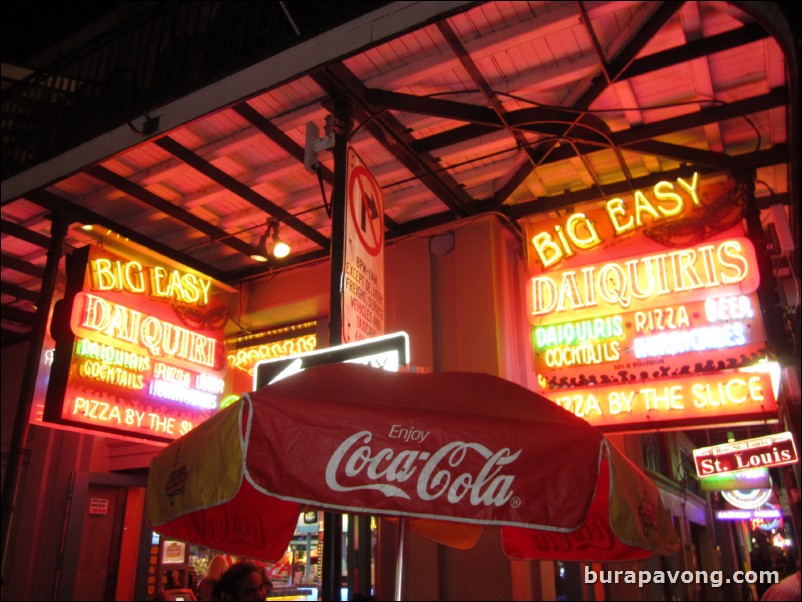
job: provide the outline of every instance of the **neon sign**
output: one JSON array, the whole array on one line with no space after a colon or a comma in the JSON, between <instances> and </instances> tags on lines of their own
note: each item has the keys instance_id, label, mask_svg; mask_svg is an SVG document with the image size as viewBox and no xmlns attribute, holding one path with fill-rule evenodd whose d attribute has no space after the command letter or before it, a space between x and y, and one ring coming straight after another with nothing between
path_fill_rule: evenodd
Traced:
<instances>
[{"instance_id":1,"label":"neon sign","mask_svg":"<svg viewBox=\"0 0 802 602\"><path fill-rule=\"evenodd\" d=\"M703 491L712 491L761 488L770 488L771 484L768 469L764 468L756 468L715 474L700 480L700 486Z\"/></svg>"},{"instance_id":2,"label":"neon sign","mask_svg":"<svg viewBox=\"0 0 802 602\"><path fill-rule=\"evenodd\" d=\"M101 361L90 359L81 362L78 367L78 374L85 379L93 380L97 382L106 383L119 387L136 390L141 390L144 386L144 376L124 368L107 364Z\"/></svg>"},{"instance_id":3,"label":"neon sign","mask_svg":"<svg viewBox=\"0 0 802 602\"><path fill-rule=\"evenodd\" d=\"M721 494L724 499L737 508L749 510L759 508L768 502L771 498L773 494L773 489L754 489L750 490L744 490L722 491Z\"/></svg>"},{"instance_id":4,"label":"neon sign","mask_svg":"<svg viewBox=\"0 0 802 602\"><path fill-rule=\"evenodd\" d=\"M550 221L532 220L527 225L530 277L526 286L526 305L530 325L534 364L541 390L556 398L562 390L685 377L744 368L764 359L767 353L756 293L760 283L755 248L744 232L742 191L729 179L702 181L696 172L689 178L661 181L649 189L636 191L628 198L612 198Z\"/></svg>"},{"instance_id":5,"label":"neon sign","mask_svg":"<svg viewBox=\"0 0 802 602\"><path fill-rule=\"evenodd\" d=\"M167 442L185 433L217 410L225 388L224 331L227 309L213 290L212 281L207 277L90 247L78 250L68 259L68 282L61 308L53 317L56 349L42 422L66 428L88 428L123 437L134 436L160 442Z\"/></svg>"},{"instance_id":6,"label":"neon sign","mask_svg":"<svg viewBox=\"0 0 802 602\"><path fill-rule=\"evenodd\" d=\"M68 394L64 404L64 415L70 422L79 423L89 426L104 426L110 429L159 439L166 438L173 439L186 433L200 422L197 416L186 414L172 415L145 409L141 409L129 403L100 399L90 395L74 395Z\"/></svg>"},{"instance_id":7,"label":"neon sign","mask_svg":"<svg viewBox=\"0 0 802 602\"><path fill-rule=\"evenodd\" d=\"M316 334L309 334L298 337L294 337L237 350L228 354L227 361L230 368L242 371L252 377L256 363L260 361L274 359L314 351L317 347L317 341Z\"/></svg>"},{"instance_id":8,"label":"neon sign","mask_svg":"<svg viewBox=\"0 0 802 602\"><path fill-rule=\"evenodd\" d=\"M230 350L226 358L231 386L228 390L239 395L254 390L254 379L255 367L258 362L311 352L317 348L317 322L312 321L291 325L228 340Z\"/></svg>"},{"instance_id":9,"label":"neon sign","mask_svg":"<svg viewBox=\"0 0 802 602\"><path fill-rule=\"evenodd\" d=\"M776 415L777 405L769 373L723 372L701 376L617 384L613 386L601 386L554 391L549 397L557 404L603 430L636 430L701 425L730 420L764 420Z\"/></svg>"},{"instance_id":10,"label":"neon sign","mask_svg":"<svg viewBox=\"0 0 802 602\"><path fill-rule=\"evenodd\" d=\"M616 235L622 235L643 227L647 224L678 216L684 212L689 200L690 206L699 208L702 204L698 195L699 174L695 172L689 182L679 177L675 183L664 181L658 182L652 189L653 201L649 200L644 192L640 190L634 193L634 206L631 212L622 198L615 198L607 201L604 206L604 212ZM562 224L554 225L552 233L544 230L531 237L531 243L537 257L544 269L551 267L565 258L575 255L577 250L591 250L602 244L603 240L597 229L596 222L582 213L574 213Z\"/></svg>"},{"instance_id":11,"label":"neon sign","mask_svg":"<svg viewBox=\"0 0 802 602\"><path fill-rule=\"evenodd\" d=\"M751 529L758 529L770 532L780 527L783 518L783 514L777 507L767 502L761 509L755 510L758 515L750 520L750 525Z\"/></svg>"},{"instance_id":12,"label":"neon sign","mask_svg":"<svg viewBox=\"0 0 802 602\"><path fill-rule=\"evenodd\" d=\"M674 303L703 300L714 291L719 295L743 294L755 291L759 283L758 270L750 270L750 266L757 265L754 248L748 238L738 237L679 250L634 257L621 262L613 261L531 277L527 290L530 320L534 324L558 320L565 313L592 309L604 314L625 310L635 310L665 303L669 299Z\"/></svg>"},{"instance_id":13,"label":"neon sign","mask_svg":"<svg viewBox=\"0 0 802 602\"><path fill-rule=\"evenodd\" d=\"M534 326L532 334L535 367L544 390L628 381L633 379L674 377L729 368L739 368L752 363L765 354L763 330L758 314L756 293L723 297L713 297L700 301L619 313L612 315Z\"/></svg>"},{"instance_id":14,"label":"neon sign","mask_svg":"<svg viewBox=\"0 0 802 602\"><path fill-rule=\"evenodd\" d=\"M106 258L90 259L92 289L96 291L125 291L135 294L147 294L153 297L172 300L194 305L203 306L208 305L211 286L211 279L173 269L169 270L162 266L143 267L138 261L123 261Z\"/></svg>"},{"instance_id":15,"label":"neon sign","mask_svg":"<svg viewBox=\"0 0 802 602\"><path fill-rule=\"evenodd\" d=\"M535 329L536 347L543 349L558 346L563 346L601 340L620 338L624 333L622 316L617 315L610 317L593 319L554 325L540 326Z\"/></svg>"},{"instance_id":16,"label":"neon sign","mask_svg":"<svg viewBox=\"0 0 802 602\"><path fill-rule=\"evenodd\" d=\"M634 246L641 253L649 253L671 248L683 248L695 245L705 240L743 234L742 220L743 206L738 193L731 180L707 180L702 187L698 172L690 178L659 182L650 189L635 191L629 199L618 197L604 201L602 205L550 220L544 220L539 216L527 224L528 255L530 275L540 273L559 267L564 268L586 263L585 257L589 255L602 255L608 259L626 257Z\"/></svg>"},{"instance_id":17,"label":"neon sign","mask_svg":"<svg viewBox=\"0 0 802 602\"><path fill-rule=\"evenodd\" d=\"M719 520L738 520L765 519L777 519L782 518L782 513L778 509L771 507L772 508L754 509L741 509L735 510L729 509L716 511L716 518Z\"/></svg>"},{"instance_id":18,"label":"neon sign","mask_svg":"<svg viewBox=\"0 0 802 602\"><path fill-rule=\"evenodd\" d=\"M158 318L92 294L80 292L76 295L71 325L75 334L84 334L88 337L101 337L111 343L132 345L137 351L143 351L154 357L164 356L185 361L207 367L215 367L217 339L195 332L166 320Z\"/></svg>"}]
</instances>

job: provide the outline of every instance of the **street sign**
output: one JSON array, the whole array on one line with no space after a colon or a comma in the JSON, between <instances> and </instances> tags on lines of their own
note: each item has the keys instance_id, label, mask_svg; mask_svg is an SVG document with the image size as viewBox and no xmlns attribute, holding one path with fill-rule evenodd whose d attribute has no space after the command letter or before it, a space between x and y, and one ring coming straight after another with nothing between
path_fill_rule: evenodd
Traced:
<instances>
[{"instance_id":1,"label":"street sign","mask_svg":"<svg viewBox=\"0 0 802 602\"><path fill-rule=\"evenodd\" d=\"M693 453L698 475L702 478L718 474L761 467L769 467L790 464L798 462L798 458L791 432L785 432L747 440L695 449Z\"/></svg>"},{"instance_id":2,"label":"street sign","mask_svg":"<svg viewBox=\"0 0 802 602\"><path fill-rule=\"evenodd\" d=\"M346 343L381 335L384 331L384 270L383 256L384 244L384 225L383 192L375 179L353 150L349 148L346 204L342 299L342 341Z\"/></svg>"},{"instance_id":3,"label":"street sign","mask_svg":"<svg viewBox=\"0 0 802 602\"><path fill-rule=\"evenodd\" d=\"M406 332L399 332L360 341L275 359L259 361L254 367L254 388L257 389L287 377L311 366L341 362L361 363L391 371L396 371L409 362L409 338Z\"/></svg>"}]
</instances>

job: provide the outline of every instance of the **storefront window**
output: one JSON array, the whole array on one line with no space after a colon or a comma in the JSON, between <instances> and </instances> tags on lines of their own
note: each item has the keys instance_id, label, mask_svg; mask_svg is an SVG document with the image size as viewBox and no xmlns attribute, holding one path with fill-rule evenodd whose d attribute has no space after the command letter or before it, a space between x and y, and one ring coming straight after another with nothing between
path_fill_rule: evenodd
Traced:
<instances>
[{"instance_id":1,"label":"storefront window","mask_svg":"<svg viewBox=\"0 0 802 602\"><path fill-rule=\"evenodd\" d=\"M641 441L644 465L648 469L661 474L666 474L663 448L663 444L658 433L645 433L641 435Z\"/></svg>"},{"instance_id":2,"label":"storefront window","mask_svg":"<svg viewBox=\"0 0 802 602\"><path fill-rule=\"evenodd\" d=\"M211 582L217 579L228 566L239 561L249 561L264 567L265 573L274 585L273 594L267 599L296 600L317 600L320 587L319 552L320 546L318 512L304 512L299 517L298 528L285 554L278 562L270 563L257 559L239 557L205 547L167 539L153 533L150 558L151 564L148 575L148 595L150 600L211 600L211 587L204 580Z\"/></svg>"}]
</instances>

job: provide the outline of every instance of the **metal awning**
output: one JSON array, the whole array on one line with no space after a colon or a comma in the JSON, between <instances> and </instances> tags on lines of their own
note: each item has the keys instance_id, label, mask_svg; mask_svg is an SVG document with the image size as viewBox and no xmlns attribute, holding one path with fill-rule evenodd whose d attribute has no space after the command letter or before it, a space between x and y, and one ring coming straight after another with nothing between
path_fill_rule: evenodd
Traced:
<instances>
[{"instance_id":1,"label":"metal awning","mask_svg":"<svg viewBox=\"0 0 802 602\"><path fill-rule=\"evenodd\" d=\"M117 125L86 143L4 179L2 195L2 299L3 343L30 333L50 235L52 211L74 220L65 238L67 250L89 244L114 232L233 285L279 270L329 258L332 225L326 210L333 177L331 152L319 152L319 172L305 168L308 123L325 135L333 98L351 103L355 117L352 144L383 188L387 242L492 212L518 231L528 216L561 212L583 201L602 200L696 171L708 178L723 178L744 170L755 173L755 194L767 225L777 214L768 209L778 204L794 217L797 205L788 198L797 165L788 131L797 83L786 81L788 63L780 43L758 16L727 2L393 2L289 48ZM281 263L256 264L248 255L271 217L281 222L280 236L292 245L292 255ZM776 270L788 270L791 261L774 248ZM277 3L297 12L303 3ZM90 233L79 228L86 223L96 226Z\"/></svg>"}]
</instances>

